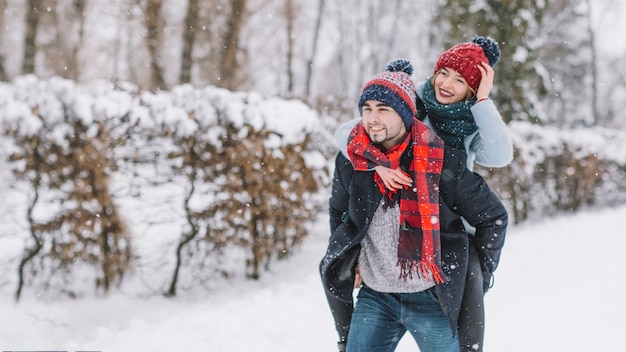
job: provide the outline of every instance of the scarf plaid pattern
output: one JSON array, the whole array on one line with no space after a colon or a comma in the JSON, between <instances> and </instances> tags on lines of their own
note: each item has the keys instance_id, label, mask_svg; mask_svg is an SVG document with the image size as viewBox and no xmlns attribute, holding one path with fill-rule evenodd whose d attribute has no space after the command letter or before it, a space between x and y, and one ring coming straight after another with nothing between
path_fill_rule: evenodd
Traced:
<instances>
[{"instance_id":1,"label":"scarf plaid pattern","mask_svg":"<svg viewBox=\"0 0 626 352\"><path fill-rule=\"evenodd\" d=\"M441 251L439 217L439 182L443 165L444 141L425 125L416 119L414 119L411 129L403 141L384 153L374 145L360 122L352 129L348 142L348 154L354 169L358 171L367 171L379 165L394 169L400 167L400 158L408 146L412 145L414 155L408 171L413 180L413 187L400 189L400 230L398 246L398 266L400 266L400 279L412 279L414 271L420 278L433 279L435 283L443 283L444 279L441 267ZM397 191L389 191L376 172L374 178L381 193L391 199Z\"/></svg>"}]
</instances>

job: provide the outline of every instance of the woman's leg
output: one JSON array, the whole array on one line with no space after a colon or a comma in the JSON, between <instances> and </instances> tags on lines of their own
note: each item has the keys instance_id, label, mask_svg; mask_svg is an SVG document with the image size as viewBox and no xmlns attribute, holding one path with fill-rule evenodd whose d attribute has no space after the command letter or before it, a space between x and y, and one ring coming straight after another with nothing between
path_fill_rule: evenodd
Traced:
<instances>
[{"instance_id":1,"label":"woman's leg","mask_svg":"<svg viewBox=\"0 0 626 352\"><path fill-rule=\"evenodd\" d=\"M485 315L484 306L483 278L480 261L478 253L473 244L470 244L469 253L468 269L464 294L459 319L459 339L461 352L483 352Z\"/></svg>"}]
</instances>

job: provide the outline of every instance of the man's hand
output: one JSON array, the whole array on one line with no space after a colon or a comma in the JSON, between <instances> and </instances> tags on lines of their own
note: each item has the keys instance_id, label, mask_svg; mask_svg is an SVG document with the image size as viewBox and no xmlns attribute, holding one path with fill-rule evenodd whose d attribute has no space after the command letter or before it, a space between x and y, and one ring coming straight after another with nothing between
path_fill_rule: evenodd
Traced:
<instances>
[{"instance_id":1,"label":"man's hand","mask_svg":"<svg viewBox=\"0 0 626 352\"><path fill-rule=\"evenodd\" d=\"M360 275L359 267L357 266L355 271L355 275L354 288L356 289L361 287L362 283L362 278Z\"/></svg>"}]
</instances>

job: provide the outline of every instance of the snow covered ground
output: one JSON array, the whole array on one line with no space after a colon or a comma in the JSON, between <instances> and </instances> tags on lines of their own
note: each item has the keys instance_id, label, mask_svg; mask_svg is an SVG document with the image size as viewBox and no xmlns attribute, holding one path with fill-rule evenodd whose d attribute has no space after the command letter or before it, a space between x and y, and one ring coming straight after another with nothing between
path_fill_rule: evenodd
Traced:
<instances>
[{"instance_id":1,"label":"snow covered ground","mask_svg":"<svg viewBox=\"0 0 626 352\"><path fill-rule=\"evenodd\" d=\"M286 351L336 351L333 323L322 292L317 266L324 251L327 234L327 219L322 215L313 234L290 260L275 264L272 272L264 273L259 281L235 281L218 291L171 299L160 297L134 297L118 294L105 298L88 298L74 301L48 302L31 298L15 303L12 296L5 289L0 297L0 351L100 351L104 352L171 351L204 351L227 352L260 351L271 352ZM623 262L626 239L622 216L626 218L626 205L617 208L583 212L511 227L493 288L486 297L487 314L486 351L569 351L618 351L624 346L622 335L625 330L626 302L623 298L620 266ZM410 336L406 334L396 351L418 351Z\"/></svg>"}]
</instances>

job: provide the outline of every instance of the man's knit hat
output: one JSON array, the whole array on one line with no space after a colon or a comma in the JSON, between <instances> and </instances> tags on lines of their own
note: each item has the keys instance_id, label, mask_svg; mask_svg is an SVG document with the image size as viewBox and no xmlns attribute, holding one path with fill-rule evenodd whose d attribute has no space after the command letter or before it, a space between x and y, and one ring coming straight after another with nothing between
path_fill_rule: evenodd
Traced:
<instances>
[{"instance_id":1,"label":"man's knit hat","mask_svg":"<svg viewBox=\"0 0 626 352\"><path fill-rule=\"evenodd\" d=\"M407 129L412 125L416 112L416 98L415 87L411 75L413 72L413 65L407 60L399 59L391 62L387 67L386 71L378 74L363 86L358 103L359 112L362 114L362 107L366 101L371 100L379 101L393 108L401 117Z\"/></svg>"},{"instance_id":2,"label":"man's knit hat","mask_svg":"<svg viewBox=\"0 0 626 352\"><path fill-rule=\"evenodd\" d=\"M492 38L488 37L476 36L470 43L462 43L454 46L441 55L435 65L434 70L434 75L442 68L447 67L458 71L472 89L477 90L481 79L481 74L477 66L481 62L488 62L490 66L495 65L500 58L500 50L498 44Z\"/></svg>"}]
</instances>

